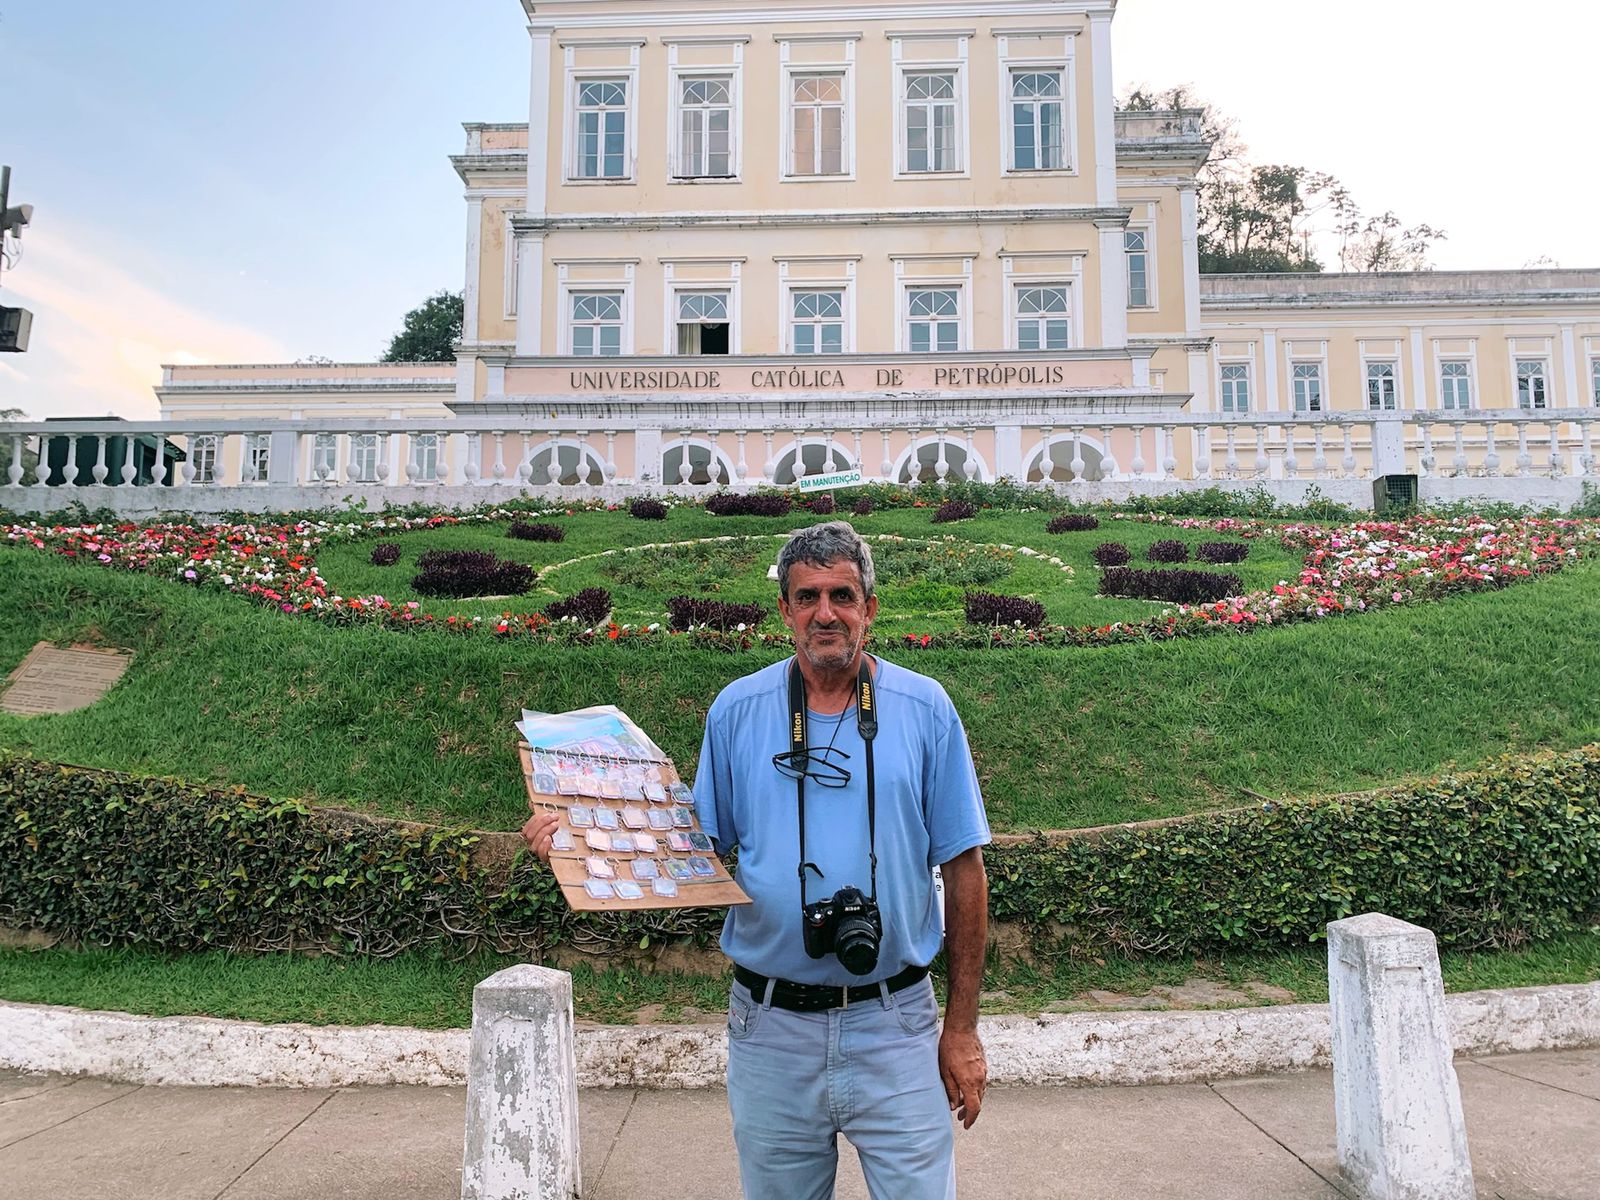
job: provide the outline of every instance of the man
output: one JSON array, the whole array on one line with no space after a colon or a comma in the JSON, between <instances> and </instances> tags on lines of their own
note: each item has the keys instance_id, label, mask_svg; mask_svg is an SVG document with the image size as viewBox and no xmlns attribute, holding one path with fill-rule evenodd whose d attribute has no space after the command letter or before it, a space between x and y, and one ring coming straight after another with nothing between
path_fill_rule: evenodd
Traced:
<instances>
[{"instance_id":1,"label":"man","mask_svg":"<svg viewBox=\"0 0 1600 1200\"><path fill-rule=\"evenodd\" d=\"M754 904L729 910L721 946L736 967L729 1014L728 1090L744 1194L752 1200L822 1200L833 1195L839 1131L855 1144L871 1194L879 1200L944 1200L955 1195L951 1109L968 1129L981 1110L987 1066L975 1025L986 938L987 888L981 849L990 836L963 726L940 684L863 652L878 607L871 550L847 522L829 522L796 533L779 553L779 611L794 635L797 654L724 688L709 711L694 789L700 822L722 852L739 847L738 880ZM943 1032L926 967L941 945L939 913L930 871L938 864L944 881L948 993ZM804 927L802 900L850 905L849 887L876 898L878 929L855 907ZM523 830L536 852L547 858L554 818L536 816Z\"/></svg>"}]
</instances>

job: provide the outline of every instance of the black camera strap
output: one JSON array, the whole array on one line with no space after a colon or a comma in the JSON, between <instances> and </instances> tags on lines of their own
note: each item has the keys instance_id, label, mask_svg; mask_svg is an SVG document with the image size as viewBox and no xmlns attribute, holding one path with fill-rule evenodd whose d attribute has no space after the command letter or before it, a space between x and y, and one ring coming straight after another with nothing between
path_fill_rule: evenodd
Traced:
<instances>
[{"instance_id":1,"label":"black camera strap","mask_svg":"<svg viewBox=\"0 0 1600 1200\"><path fill-rule=\"evenodd\" d=\"M866 768L866 799L868 826L871 899L876 904L875 783L873 744L878 728L878 710L868 657L863 653L858 675L856 694L856 716L858 732L865 746ZM789 671L790 736L794 762L802 762L806 756L807 705L805 683L796 660ZM796 775L799 828L799 872L802 909L807 905L806 877L808 869L823 877L819 867L806 860L805 769Z\"/></svg>"}]
</instances>

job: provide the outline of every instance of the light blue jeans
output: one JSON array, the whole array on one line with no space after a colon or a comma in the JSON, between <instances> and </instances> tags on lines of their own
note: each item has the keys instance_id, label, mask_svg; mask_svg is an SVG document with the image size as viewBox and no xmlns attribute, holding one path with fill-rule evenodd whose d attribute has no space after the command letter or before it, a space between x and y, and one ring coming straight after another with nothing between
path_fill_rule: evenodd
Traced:
<instances>
[{"instance_id":1,"label":"light blue jeans","mask_svg":"<svg viewBox=\"0 0 1600 1200\"><path fill-rule=\"evenodd\" d=\"M728 1022L728 1094L745 1200L832 1200L835 1187L837 1135L842 1132L856 1149L873 1200L953 1200L955 1193L953 1122L938 1068L939 1012L930 979L893 994L821 1013L798 1013L772 1007L737 982L733 985Z\"/></svg>"}]
</instances>

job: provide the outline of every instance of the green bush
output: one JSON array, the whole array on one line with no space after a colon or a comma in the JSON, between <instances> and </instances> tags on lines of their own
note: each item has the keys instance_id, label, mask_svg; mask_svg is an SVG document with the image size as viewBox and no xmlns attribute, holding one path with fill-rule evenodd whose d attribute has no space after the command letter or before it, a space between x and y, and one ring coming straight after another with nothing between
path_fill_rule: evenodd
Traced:
<instances>
[{"instance_id":1,"label":"green bush","mask_svg":"<svg viewBox=\"0 0 1600 1200\"><path fill-rule=\"evenodd\" d=\"M381 821L222 791L0 755L0 922L100 945L142 943L165 949L302 950L379 955L442 942L464 954L484 944L543 953L560 944L615 951L662 938L709 938L722 920L716 909L610 916L572 913L558 897L552 876L525 852L494 862L473 832ZM1600 745L1570 752L1503 759L1487 769L1353 799L1277 804L1089 837L1036 838L988 850L992 915L1030 928L1035 952L1049 954L1072 944L1148 953L1296 944L1318 939L1329 920L1374 909L1432 928L1444 945L1504 947L1585 928L1600 915Z\"/></svg>"}]
</instances>

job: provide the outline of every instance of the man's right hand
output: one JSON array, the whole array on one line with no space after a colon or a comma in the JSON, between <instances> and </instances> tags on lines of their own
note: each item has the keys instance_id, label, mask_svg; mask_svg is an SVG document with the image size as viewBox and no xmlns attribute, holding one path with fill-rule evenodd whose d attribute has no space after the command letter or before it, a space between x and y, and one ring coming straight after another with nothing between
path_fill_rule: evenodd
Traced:
<instances>
[{"instance_id":1,"label":"man's right hand","mask_svg":"<svg viewBox=\"0 0 1600 1200\"><path fill-rule=\"evenodd\" d=\"M521 830L522 835L529 848L545 863L549 862L553 836L560 824L560 817L557 812L541 811L535 813L524 825Z\"/></svg>"}]
</instances>

